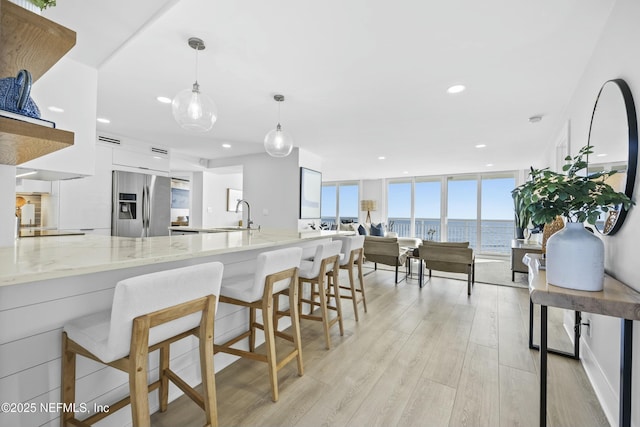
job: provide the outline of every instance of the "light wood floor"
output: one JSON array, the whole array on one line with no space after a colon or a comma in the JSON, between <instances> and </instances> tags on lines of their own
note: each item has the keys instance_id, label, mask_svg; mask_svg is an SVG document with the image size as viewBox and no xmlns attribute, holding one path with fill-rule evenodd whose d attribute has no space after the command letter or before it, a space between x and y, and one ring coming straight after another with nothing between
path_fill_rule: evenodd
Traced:
<instances>
[{"instance_id":1,"label":"light wood floor","mask_svg":"<svg viewBox=\"0 0 640 427\"><path fill-rule=\"evenodd\" d=\"M344 299L345 335L340 338L337 327L332 328L332 350L325 351L321 323L303 320L302 331L305 376L297 377L294 363L280 371L280 400L276 404L271 401L266 367L263 363L241 360L216 374L219 420L221 426L538 426L539 355L528 349L528 290L477 283L471 297L466 296L466 282L434 277L420 290L415 279L394 286L393 272L379 271L365 277L368 296L368 313L355 322L350 301ZM548 426L605 426L608 422L579 362L550 355L548 388L549 392ZM167 413L152 415L153 426L203 426L203 411L184 396L170 404ZM572 345L562 327L561 312L550 309L549 346L570 350Z\"/></svg>"}]
</instances>

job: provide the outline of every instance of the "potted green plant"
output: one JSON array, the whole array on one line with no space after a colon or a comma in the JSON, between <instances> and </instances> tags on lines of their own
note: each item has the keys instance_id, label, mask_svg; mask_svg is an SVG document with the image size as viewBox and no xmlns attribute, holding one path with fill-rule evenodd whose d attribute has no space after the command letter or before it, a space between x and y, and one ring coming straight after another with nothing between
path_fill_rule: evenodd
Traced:
<instances>
[{"instance_id":1,"label":"potted green plant","mask_svg":"<svg viewBox=\"0 0 640 427\"><path fill-rule=\"evenodd\" d=\"M28 1L35 5L42 10L46 9L44 8L56 6L56 0L30 0Z\"/></svg>"},{"instance_id":2,"label":"potted green plant","mask_svg":"<svg viewBox=\"0 0 640 427\"><path fill-rule=\"evenodd\" d=\"M551 223L558 215L564 217L568 223L564 229L552 235L547 242L546 270L547 280L550 284L576 289L597 291L602 289L604 277L604 246L601 240L584 228L583 222L594 224L601 214L607 215L615 207L622 204L626 210L635 203L623 193L615 191L605 180L618 172L614 170L587 173L587 156L593 152L592 146L588 145L581 148L575 157L568 156L564 159L568 162L563 168L563 173L554 172L547 169L537 169L531 168L529 180L512 191L512 197L522 199L523 208L530 216L532 222L539 224Z\"/></svg>"},{"instance_id":3,"label":"potted green plant","mask_svg":"<svg viewBox=\"0 0 640 427\"><path fill-rule=\"evenodd\" d=\"M9 0L13 3L25 9L35 13L40 14L42 10L46 9L48 7L52 7L56 5L56 0Z\"/></svg>"},{"instance_id":4,"label":"potted green plant","mask_svg":"<svg viewBox=\"0 0 640 427\"><path fill-rule=\"evenodd\" d=\"M531 221L531 216L527 208L527 206L524 202L524 198L521 193L514 191L512 194L514 202L515 223L516 227L516 239L525 239L525 230L527 230Z\"/></svg>"}]
</instances>

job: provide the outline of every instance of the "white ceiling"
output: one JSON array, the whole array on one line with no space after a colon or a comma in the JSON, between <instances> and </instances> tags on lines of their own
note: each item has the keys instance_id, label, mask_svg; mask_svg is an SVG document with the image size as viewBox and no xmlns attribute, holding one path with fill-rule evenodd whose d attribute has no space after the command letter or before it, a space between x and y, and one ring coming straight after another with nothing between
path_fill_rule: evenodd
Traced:
<instances>
[{"instance_id":1,"label":"white ceiling","mask_svg":"<svg viewBox=\"0 0 640 427\"><path fill-rule=\"evenodd\" d=\"M174 153L207 159L261 152L264 135L275 126L277 118L276 92L284 94L281 125L294 136L295 145L323 157L323 180L359 179L525 169L557 138L563 114L616 0L541 0L533 2L506 0L399 1L365 0L328 0L313 3L299 0L109 0L58 0L58 4L43 15L77 31L78 44L68 56L99 69L98 116L111 119L110 125L98 125L98 130L170 147ZM201 37L208 47L199 54L199 81L202 91L211 96L218 106L219 118L211 132L200 134L184 131L173 120L169 106L156 102L157 95L171 97L195 81L195 51L187 46L188 37ZM446 93L447 86L463 82L468 90L455 96ZM527 121L532 115L543 115L543 120L534 126ZM222 149L222 142L232 143L232 149Z\"/></svg>"}]
</instances>

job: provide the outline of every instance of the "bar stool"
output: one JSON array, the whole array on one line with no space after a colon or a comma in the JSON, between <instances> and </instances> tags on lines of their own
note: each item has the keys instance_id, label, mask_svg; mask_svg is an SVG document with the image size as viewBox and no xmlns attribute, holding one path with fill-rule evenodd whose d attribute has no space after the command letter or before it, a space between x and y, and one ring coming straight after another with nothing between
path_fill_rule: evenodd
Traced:
<instances>
[{"instance_id":1,"label":"bar stool","mask_svg":"<svg viewBox=\"0 0 640 427\"><path fill-rule=\"evenodd\" d=\"M75 319L65 324L62 336L62 372L61 399L64 404L61 419L61 426L74 425L91 425L130 403L133 427L150 426L148 392L159 388L160 411L165 412L168 402L168 381L170 380L205 410L206 426L218 426L213 359L214 318L224 265L218 262L212 262L187 267L153 273L122 280L115 286L112 309ZM81 421L70 410L75 402L76 354L129 373L130 395L110 406L108 412L99 412ZM201 395L169 369L170 353L170 344L193 334L199 338L199 350L203 391ZM148 385L148 353L160 349L159 379Z\"/></svg>"},{"instance_id":2,"label":"bar stool","mask_svg":"<svg viewBox=\"0 0 640 427\"><path fill-rule=\"evenodd\" d=\"M337 322L340 330L340 336L344 335L341 304L339 294L339 287L338 277L340 250L342 246L342 241L333 241L318 245L313 260L302 260L299 273L300 289L298 302L301 319L321 321L323 325L326 345L327 350L331 348L331 341L328 329ZM311 287L309 299L304 298L302 290L304 283L310 283ZM302 314L302 303L310 304L309 314ZM329 319L327 310L334 310L338 314L335 318ZM314 307L320 307L320 315L313 315ZM328 301L332 296L335 300L335 306L329 306ZM327 285L325 288L325 277L327 277ZM319 302L314 298L318 296Z\"/></svg>"},{"instance_id":3,"label":"bar stool","mask_svg":"<svg viewBox=\"0 0 640 427\"><path fill-rule=\"evenodd\" d=\"M362 267L363 263L363 249L365 237L361 235L356 236L338 236L333 239L342 241L342 246L340 262L340 268L348 271L350 287L339 285L339 289L350 290L350 295L341 294L341 298L352 299L355 318L356 321L359 321L357 305L361 301L363 304L364 312L367 312L366 298L365 291ZM358 269L358 276L360 284L359 288L356 289L354 277L354 268L356 265ZM359 293L361 294L361 299L356 295Z\"/></svg>"},{"instance_id":4,"label":"bar stool","mask_svg":"<svg viewBox=\"0 0 640 427\"><path fill-rule=\"evenodd\" d=\"M272 401L278 402L278 383L277 372L293 359L297 359L298 375L303 376L303 367L299 320L297 307L298 271L302 254L302 248L287 248L265 252L258 255L255 274L235 276L223 279L220 294L220 302L249 308L249 321L248 330L236 337L220 345L214 344L214 353L222 352L267 363L271 387ZM283 333L276 333L274 325L274 299L284 292L288 292L290 301L290 311L292 334L288 336ZM279 362L276 357L275 340L275 335L285 337L294 343L294 349ZM266 354L255 353L255 342L256 328L263 330L265 338ZM242 350L230 347L244 338L249 338L249 351ZM256 308L262 311L263 324L256 323Z\"/></svg>"}]
</instances>

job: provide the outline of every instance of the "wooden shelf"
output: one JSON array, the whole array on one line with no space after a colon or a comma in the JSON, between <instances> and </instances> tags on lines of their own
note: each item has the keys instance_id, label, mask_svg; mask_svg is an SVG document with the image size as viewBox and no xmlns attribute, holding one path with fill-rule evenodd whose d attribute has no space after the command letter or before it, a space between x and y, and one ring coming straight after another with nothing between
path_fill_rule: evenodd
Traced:
<instances>
[{"instance_id":1,"label":"wooden shelf","mask_svg":"<svg viewBox=\"0 0 640 427\"><path fill-rule=\"evenodd\" d=\"M34 82L47 71L75 45L77 33L5 0L0 0L0 78L15 77L20 69L30 70ZM74 144L74 133L7 118L0 117L0 164L17 165L72 145Z\"/></svg>"},{"instance_id":2,"label":"wooden shelf","mask_svg":"<svg viewBox=\"0 0 640 427\"><path fill-rule=\"evenodd\" d=\"M74 143L74 133L62 130L50 128L39 125L6 118L0 116L0 164L11 165L18 165L25 162L73 145Z\"/></svg>"},{"instance_id":3,"label":"wooden shelf","mask_svg":"<svg viewBox=\"0 0 640 427\"><path fill-rule=\"evenodd\" d=\"M0 77L15 77L20 69L26 69L30 71L35 82L72 48L76 42L76 33L67 28L5 0L0 0Z\"/></svg>"}]
</instances>

